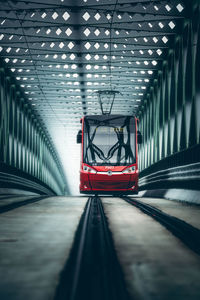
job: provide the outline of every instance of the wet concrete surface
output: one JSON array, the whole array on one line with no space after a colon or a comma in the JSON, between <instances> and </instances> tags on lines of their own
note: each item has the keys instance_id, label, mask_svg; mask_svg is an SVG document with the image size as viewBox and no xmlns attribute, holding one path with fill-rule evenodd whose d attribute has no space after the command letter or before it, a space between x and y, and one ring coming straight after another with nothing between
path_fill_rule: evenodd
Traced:
<instances>
[{"instance_id":1,"label":"wet concrete surface","mask_svg":"<svg viewBox=\"0 0 200 300\"><path fill-rule=\"evenodd\" d=\"M0 215L0 300L49 300L54 299L55 291L59 281L59 277L70 252L77 227L88 197L51 197L41 201L14 209ZM167 230L153 219L121 199L110 197L101 197L103 205L113 237L118 257L122 266L129 291L133 300L200 300L199 282L200 274L200 257L192 252ZM186 204L167 200L135 197L139 200L150 204L195 226L200 229L200 206ZM26 199L21 196L4 198L0 196L0 205ZM34 198L30 195L27 199Z\"/></svg>"},{"instance_id":2,"label":"wet concrete surface","mask_svg":"<svg viewBox=\"0 0 200 300\"><path fill-rule=\"evenodd\" d=\"M31 299L38 300L53 299L55 290L59 280L59 275L62 270L71 248L75 232L85 205L87 198L65 197L53 197L22 207L13 210L0 215L0 300L18 300Z\"/></svg>"},{"instance_id":3,"label":"wet concrete surface","mask_svg":"<svg viewBox=\"0 0 200 300\"><path fill-rule=\"evenodd\" d=\"M147 197L154 198L161 198L169 200L173 200L182 202L191 203L195 204L200 205L200 190L184 189L180 189L172 188L170 189L164 189L148 190L140 191L138 195L138 196L146 198Z\"/></svg>"},{"instance_id":4,"label":"wet concrete surface","mask_svg":"<svg viewBox=\"0 0 200 300\"><path fill-rule=\"evenodd\" d=\"M200 277L200 257L195 254L184 245L166 229L149 216L146 215L138 209L118 198L102 198L105 212L107 216L110 228L112 232L117 253L124 272L128 287L133 299L140 300L167 300L171 299L175 300L195 300L200 299L199 279Z\"/></svg>"},{"instance_id":5,"label":"wet concrete surface","mask_svg":"<svg viewBox=\"0 0 200 300\"><path fill-rule=\"evenodd\" d=\"M172 200L168 200L159 198L141 197L135 197L133 198L137 199L142 202L153 206L170 215L178 218L190 224L199 229L200 229L200 205L195 204L193 203L189 203Z\"/></svg>"},{"instance_id":6,"label":"wet concrete surface","mask_svg":"<svg viewBox=\"0 0 200 300\"><path fill-rule=\"evenodd\" d=\"M23 201L31 200L32 199L36 199L40 197L38 196L24 196L26 195L22 196L16 195L15 196L11 195L6 195L8 196L3 195L5 196L0 196L0 208L2 208L8 205L19 203Z\"/></svg>"}]
</instances>

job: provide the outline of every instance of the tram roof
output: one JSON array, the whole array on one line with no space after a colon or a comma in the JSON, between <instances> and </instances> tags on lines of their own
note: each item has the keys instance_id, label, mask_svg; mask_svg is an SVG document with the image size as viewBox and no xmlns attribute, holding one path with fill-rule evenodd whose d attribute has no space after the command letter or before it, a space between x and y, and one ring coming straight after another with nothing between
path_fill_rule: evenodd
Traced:
<instances>
[{"instance_id":1,"label":"tram roof","mask_svg":"<svg viewBox=\"0 0 200 300\"><path fill-rule=\"evenodd\" d=\"M106 120L116 118L117 120L117 118L136 117L134 116L127 115L117 114L108 114L110 115L104 114L104 115L102 114L100 115L88 115L84 116L84 119L90 119L95 120L93 119L100 120Z\"/></svg>"}]
</instances>

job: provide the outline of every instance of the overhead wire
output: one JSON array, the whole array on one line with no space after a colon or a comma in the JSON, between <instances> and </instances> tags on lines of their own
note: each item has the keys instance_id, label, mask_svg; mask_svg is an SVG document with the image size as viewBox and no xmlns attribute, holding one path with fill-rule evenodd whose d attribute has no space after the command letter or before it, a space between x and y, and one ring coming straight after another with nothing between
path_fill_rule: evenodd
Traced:
<instances>
[{"instance_id":1,"label":"overhead wire","mask_svg":"<svg viewBox=\"0 0 200 300\"><path fill-rule=\"evenodd\" d=\"M113 23L114 15L116 11L117 3L118 5L118 0L116 0L113 11L112 10L111 20L109 24L110 26L110 36L109 51L109 60L108 62L110 78L109 77L110 83L110 88L112 91L112 78L111 80L112 72L112 27Z\"/></svg>"},{"instance_id":2,"label":"overhead wire","mask_svg":"<svg viewBox=\"0 0 200 300\"><path fill-rule=\"evenodd\" d=\"M109 47L109 58L108 63L109 73L109 77L110 91L105 91L105 93L99 91L98 96L102 114L106 114L103 109L103 96L109 97L107 105L108 108L110 105L110 108L107 113L107 114L111 114L111 113L115 98L117 92L113 90L112 83L112 27L113 23L114 15L115 14L118 2L118 0L116 0L114 6L111 16L111 21L108 20L110 26L110 30Z\"/></svg>"}]
</instances>

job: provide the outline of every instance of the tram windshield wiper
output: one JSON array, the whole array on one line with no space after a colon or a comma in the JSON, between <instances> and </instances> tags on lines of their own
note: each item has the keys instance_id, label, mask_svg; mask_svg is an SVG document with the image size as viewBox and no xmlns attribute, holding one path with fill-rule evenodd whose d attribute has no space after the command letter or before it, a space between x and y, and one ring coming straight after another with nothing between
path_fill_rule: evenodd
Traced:
<instances>
[{"instance_id":1,"label":"tram windshield wiper","mask_svg":"<svg viewBox=\"0 0 200 300\"><path fill-rule=\"evenodd\" d=\"M130 116L100 116L103 118L100 119L94 116L86 117L85 122L84 150L84 162L90 164L95 163L95 165L110 164L117 164L126 165L135 162L135 128L134 119Z\"/></svg>"}]
</instances>

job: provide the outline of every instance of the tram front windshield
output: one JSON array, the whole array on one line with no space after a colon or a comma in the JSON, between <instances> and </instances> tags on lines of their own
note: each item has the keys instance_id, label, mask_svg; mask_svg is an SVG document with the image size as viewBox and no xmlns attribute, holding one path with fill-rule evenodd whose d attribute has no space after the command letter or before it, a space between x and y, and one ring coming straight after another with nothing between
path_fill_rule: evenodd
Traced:
<instances>
[{"instance_id":1,"label":"tram front windshield","mask_svg":"<svg viewBox=\"0 0 200 300\"><path fill-rule=\"evenodd\" d=\"M102 115L100 116L86 116L84 122L84 145L83 162L93 166L108 165L127 165L134 164L136 161L135 148L136 150L135 139L136 139L135 132L135 122L134 117L128 116L106 116Z\"/></svg>"}]
</instances>

